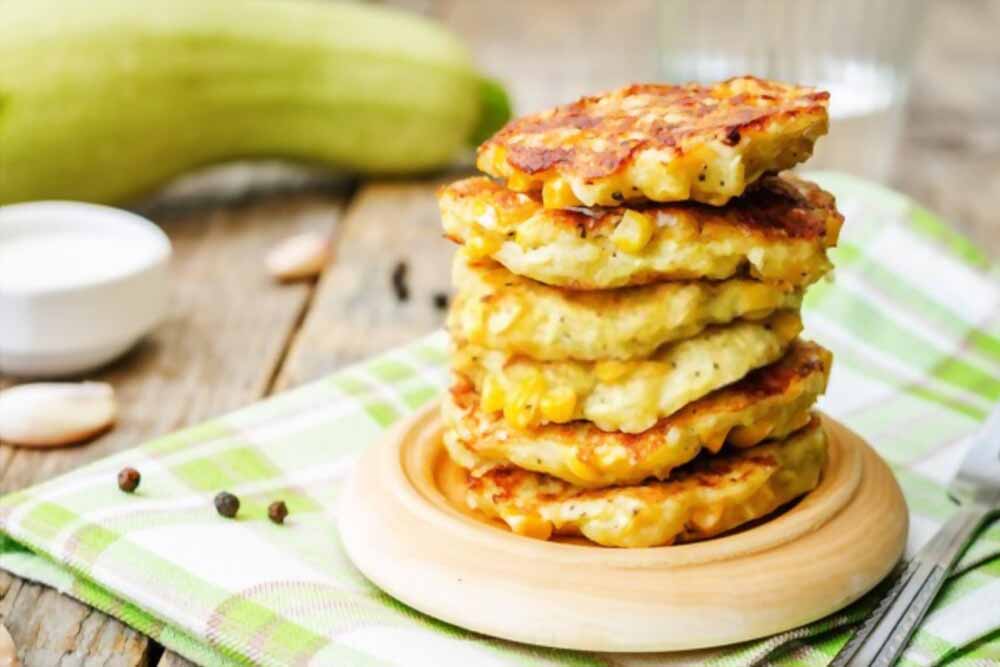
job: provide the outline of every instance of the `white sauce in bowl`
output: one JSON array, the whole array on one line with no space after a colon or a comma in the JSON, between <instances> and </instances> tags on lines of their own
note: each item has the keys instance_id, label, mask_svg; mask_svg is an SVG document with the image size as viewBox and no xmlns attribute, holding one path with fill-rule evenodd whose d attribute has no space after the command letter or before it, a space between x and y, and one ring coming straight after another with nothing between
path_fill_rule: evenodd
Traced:
<instances>
[{"instance_id":1,"label":"white sauce in bowl","mask_svg":"<svg viewBox=\"0 0 1000 667\"><path fill-rule=\"evenodd\" d=\"M0 291L16 292L65 288L98 283L127 274L149 262L148 244L129 238L106 235L98 236L82 231L40 231L0 239Z\"/></svg>"},{"instance_id":2,"label":"white sauce in bowl","mask_svg":"<svg viewBox=\"0 0 1000 667\"><path fill-rule=\"evenodd\" d=\"M85 203L52 201L0 206L0 373L30 377L53 377L79 374L98 367L123 354L162 321L167 311L170 243L163 230L148 220L129 211Z\"/></svg>"}]
</instances>

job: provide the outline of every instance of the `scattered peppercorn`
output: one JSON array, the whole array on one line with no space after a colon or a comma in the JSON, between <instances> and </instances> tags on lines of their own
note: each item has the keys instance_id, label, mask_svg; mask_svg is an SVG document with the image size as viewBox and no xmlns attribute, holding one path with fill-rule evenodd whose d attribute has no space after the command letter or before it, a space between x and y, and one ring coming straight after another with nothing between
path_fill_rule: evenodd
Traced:
<instances>
[{"instance_id":1,"label":"scattered peppercorn","mask_svg":"<svg viewBox=\"0 0 1000 667\"><path fill-rule=\"evenodd\" d=\"M270 504L268 508L268 516L271 521L276 524L283 524L285 519L288 515L288 510L284 501L277 501Z\"/></svg>"},{"instance_id":2,"label":"scattered peppercorn","mask_svg":"<svg viewBox=\"0 0 1000 667\"><path fill-rule=\"evenodd\" d=\"M140 473L135 469L131 467L126 467L121 470L118 475L118 485L119 489L127 493L133 493L139 486L141 479Z\"/></svg>"},{"instance_id":3,"label":"scattered peppercorn","mask_svg":"<svg viewBox=\"0 0 1000 667\"><path fill-rule=\"evenodd\" d=\"M240 502L236 496L228 492L223 491L217 494L214 499L214 504L218 514L229 519L235 517L239 510Z\"/></svg>"},{"instance_id":4,"label":"scattered peppercorn","mask_svg":"<svg viewBox=\"0 0 1000 667\"><path fill-rule=\"evenodd\" d=\"M394 267L391 278L392 286L398 301L403 302L409 300L409 288L407 282L408 264L404 261L398 261Z\"/></svg>"},{"instance_id":5,"label":"scattered peppercorn","mask_svg":"<svg viewBox=\"0 0 1000 667\"><path fill-rule=\"evenodd\" d=\"M438 292L433 295L433 304L436 309L440 310L444 310L448 307L449 301L449 297L447 293L443 292Z\"/></svg>"}]
</instances>

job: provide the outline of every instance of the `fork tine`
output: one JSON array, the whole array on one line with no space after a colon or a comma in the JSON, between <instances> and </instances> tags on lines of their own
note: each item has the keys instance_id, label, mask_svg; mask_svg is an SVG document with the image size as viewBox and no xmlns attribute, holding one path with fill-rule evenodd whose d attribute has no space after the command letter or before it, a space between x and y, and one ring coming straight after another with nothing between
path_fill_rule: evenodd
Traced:
<instances>
[{"instance_id":1,"label":"fork tine","mask_svg":"<svg viewBox=\"0 0 1000 667\"><path fill-rule=\"evenodd\" d=\"M972 443L950 487L950 493L962 502L981 500L996 502L1000 499L1000 403L991 412L984 424L973 437Z\"/></svg>"}]
</instances>

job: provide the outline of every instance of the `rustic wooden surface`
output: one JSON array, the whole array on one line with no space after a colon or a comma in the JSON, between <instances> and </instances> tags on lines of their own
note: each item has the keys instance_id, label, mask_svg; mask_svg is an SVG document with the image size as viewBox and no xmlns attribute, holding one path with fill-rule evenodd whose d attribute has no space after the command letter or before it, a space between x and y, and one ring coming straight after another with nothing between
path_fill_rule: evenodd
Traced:
<instances>
[{"instance_id":1,"label":"rustic wooden surface","mask_svg":"<svg viewBox=\"0 0 1000 667\"><path fill-rule=\"evenodd\" d=\"M917 61L909 111L901 142L894 182L898 189L909 194L980 244L994 260L1000 257L1000 216L995 205L1000 198L1000 41L1000 3L995 0L962 0L950 2L932 2L927 24L927 36Z\"/></svg>"},{"instance_id":2,"label":"rustic wooden surface","mask_svg":"<svg viewBox=\"0 0 1000 667\"><path fill-rule=\"evenodd\" d=\"M84 447L53 452L25 452L0 446L0 493L26 486L164 433L246 404L437 328L444 314L432 304L435 293L447 290L450 248L440 238L432 192L441 177L422 181L392 181L362 184L355 192L311 189L206 206L185 202L179 214L174 201L152 210L175 244L170 318L149 341L110 368L91 377L114 383L121 402L122 421L116 429ZM1000 256L1000 219L994 210L1000 195L1000 87L996 74L1000 56L1000 3L995 0L955 0L931 5L930 36L920 54L895 183L969 235L995 257ZM415 10L439 17L468 39L481 66L505 82L522 112L629 81L655 78L655 0L624 0L614 3L519 0L505 3L399 0ZM0 621L10 629L25 667L114 665L180 667L187 663L107 617L49 589L0 573ZM333 235L336 255L319 282L278 287L268 280L261 265L265 250L279 239L308 228ZM398 301L389 276L399 260L408 263L409 300ZM15 380L0 377L0 387Z\"/></svg>"}]
</instances>

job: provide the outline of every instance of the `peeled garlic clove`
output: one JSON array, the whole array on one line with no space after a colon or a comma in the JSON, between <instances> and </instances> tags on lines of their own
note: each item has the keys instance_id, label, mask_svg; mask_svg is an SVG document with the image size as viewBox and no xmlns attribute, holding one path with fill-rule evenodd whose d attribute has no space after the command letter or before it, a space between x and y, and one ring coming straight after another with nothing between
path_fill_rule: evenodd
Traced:
<instances>
[{"instance_id":1,"label":"peeled garlic clove","mask_svg":"<svg viewBox=\"0 0 1000 667\"><path fill-rule=\"evenodd\" d=\"M20 664L17 657L16 648L10 634L4 626L0 624L0 667L19 667Z\"/></svg>"},{"instance_id":2,"label":"peeled garlic clove","mask_svg":"<svg viewBox=\"0 0 1000 667\"><path fill-rule=\"evenodd\" d=\"M326 238L318 234L305 233L285 239L271 250L266 257L267 271L275 278L282 281L298 280L315 277L320 273L328 261L330 253L330 245Z\"/></svg>"},{"instance_id":3,"label":"peeled garlic clove","mask_svg":"<svg viewBox=\"0 0 1000 667\"><path fill-rule=\"evenodd\" d=\"M114 422L117 411L113 388L107 383L86 382L82 383L38 383L17 385L0 392L0 441L30 447L52 447L73 444L87 439L106 429Z\"/></svg>"}]
</instances>

